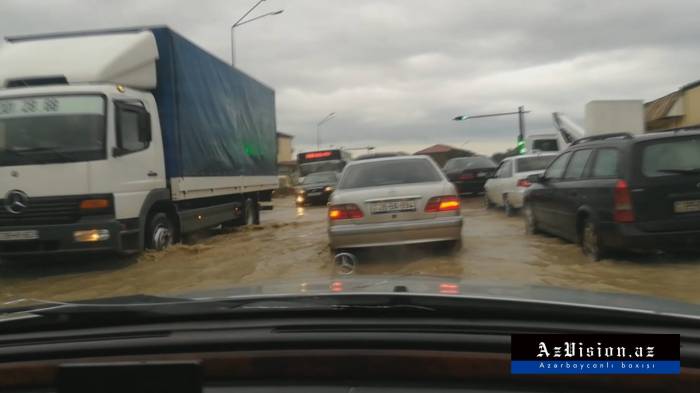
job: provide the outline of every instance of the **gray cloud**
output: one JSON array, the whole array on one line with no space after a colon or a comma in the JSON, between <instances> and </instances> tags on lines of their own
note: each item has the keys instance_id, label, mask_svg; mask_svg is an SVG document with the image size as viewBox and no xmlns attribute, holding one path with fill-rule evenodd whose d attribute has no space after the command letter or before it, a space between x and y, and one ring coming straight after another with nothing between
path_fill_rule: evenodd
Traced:
<instances>
[{"instance_id":1,"label":"gray cloud","mask_svg":"<svg viewBox=\"0 0 700 393\"><path fill-rule=\"evenodd\" d=\"M295 135L298 150L315 144L315 123L331 111L339 114L322 128L324 144L351 146L372 144L383 150L413 150L435 143L463 144L477 151L488 153L510 147L515 140L516 118L496 118L457 123L449 120L455 114L513 110L520 104L533 111L527 118L528 130L551 130L550 112L557 110L579 117L586 102L592 99L619 98L653 99L699 77L700 59L695 48L700 29L695 20L700 11L700 3L693 1L523 1L401 0L372 1L364 0L268 0L259 7L257 14L284 8L284 14L245 25L237 30L237 66L277 89L278 128ZM221 1L151 1L1 0L0 35L6 35L165 23L223 59L230 59L229 25L251 6L254 0Z\"/></svg>"}]
</instances>

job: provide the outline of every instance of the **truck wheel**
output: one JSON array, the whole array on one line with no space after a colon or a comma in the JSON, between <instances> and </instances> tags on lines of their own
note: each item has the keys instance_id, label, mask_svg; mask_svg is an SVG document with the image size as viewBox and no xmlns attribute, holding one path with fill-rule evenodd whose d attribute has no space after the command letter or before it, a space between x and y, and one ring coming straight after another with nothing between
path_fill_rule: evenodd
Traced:
<instances>
[{"instance_id":1,"label":"truck wheel","mask_svg":"<svg viewBox=\"0 0 700 393\"><path fill-rule=\"evenodd\" d=\"M508 199L507 194L503 194L503 203L504 209L506 216L511 217L515 215L515 208L513 208Z\"/></svg>"},{"instance_id":2,"label":"truck wheel","mask_svg":"<svg viewBox=\"0 0 700 393\"><path fill-rule=\"evenodd\" d=\"M175 228L173 223L166 213L158 212L151 216L147 226L146 241L146 248L153 250L162 250L174 244L175 234Z\"/></svg>"},{"instance_id":3,"label":"truck wheel","mask_svg":"<svg viewBox=\"0 0 700 393\"><path fill-rule=\"evenodd\" d=\"M585 219L582 226L581 241L581 247L584 254L594 261L598 261L604 258L607 250L602 244L597 226L595 224L591 219Z\"/></svg>"},{"instance_id":4,"label":"truck wheel","mask_svg":"<svg viewBox=\"0 0 700 393\"><path fill-rule=\"evenodd\" d=\"M248 226L253 225L257 225L260 223L259 216L259 212L257 208L257 203L251 198L247 198L244 203L243 212L243 216L242 225Z\"/></svg>"}]
</instances>

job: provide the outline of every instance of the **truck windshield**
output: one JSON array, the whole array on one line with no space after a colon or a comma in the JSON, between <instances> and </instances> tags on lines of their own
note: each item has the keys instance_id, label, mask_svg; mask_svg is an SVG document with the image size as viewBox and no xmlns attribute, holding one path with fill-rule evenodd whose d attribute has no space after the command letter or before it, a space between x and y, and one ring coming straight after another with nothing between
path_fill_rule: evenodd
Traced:
<instances>
[{"instance_id":1,"label":"truck windshield","mask_svg":"<svg viewBox=\"0 0 700 393\"><path fill-rule=\"evenodd\" d=\"M558 143L556 139L538 139L533 141L532 148L533 151L551 152L555 152L559 150Z\"/></svg>"},{"instance_id":2,"label":"truck windshield","mask_svg":"<svg viewBox=\"0 0 700 393\"><path fill-rule=\"evenodd\" d=\"M102 159L106 158L105 139L105 106L103 97L94 95L76 96L40 96L0 99L0 166L25 165L87 161Z\"/></svg>"}]
</instances>

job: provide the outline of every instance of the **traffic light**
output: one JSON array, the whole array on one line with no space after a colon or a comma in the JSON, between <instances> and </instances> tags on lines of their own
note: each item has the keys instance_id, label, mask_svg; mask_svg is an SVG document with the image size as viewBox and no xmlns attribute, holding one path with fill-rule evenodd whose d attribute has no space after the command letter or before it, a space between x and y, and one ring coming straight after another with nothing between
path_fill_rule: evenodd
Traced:
<instances>
[{"instance_id":1,"label":"traffic light","mask_svg":"<svg viewBox=\"0 0 700 393\"><path fill-rule=\"evenodd\" d=\"M525 154L527 151L526 145L522 135L519 135L518 137L517 144L517 148L518 154Z\"/></svg>"}]
</instances>

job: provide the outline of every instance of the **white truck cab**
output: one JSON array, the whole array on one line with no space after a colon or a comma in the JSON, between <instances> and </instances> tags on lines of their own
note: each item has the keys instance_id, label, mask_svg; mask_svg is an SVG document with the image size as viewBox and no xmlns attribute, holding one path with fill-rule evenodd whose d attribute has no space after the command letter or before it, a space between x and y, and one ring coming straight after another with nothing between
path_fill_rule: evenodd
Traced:
<instances>
[{"instance_id":1,"label":"white truck cab","mask_svg":"<svg viewBox=\"0 0 700 393\"><path fill-rule=\"evenodd\" d=\"M266 156L241 155L237 150L223 152L223 156L234 156L237 162L205 161L203 166L182 151L191 147L180 141L189 135L196 141L209 141L215 136L248 134L256 151L277 150L262 142L275 140L274 101L271 91L198 49L183 53L209 63L223 75L248 83L263 97L264 115L271 113L272 121L262 115L246 122L264 124L252 133L232 123L229 128L191 120L174 103L188 98L187 94L203 94L183 82L171 82L181 90L174 97L156 89L164 77L156 72L159 55L156 36L194 46L166 28L119 32L12 40L0 48L0 257L53 253L95 251L137 252L145 247L159 249L166 247L184 233L224 223L257 223L258 202L268 200L278 175L270 172ZM227 117L216 112L231 107L224 96L205 95L209 105L205 109L228 121ZM237 145L227 146L223 143L196 147L210 150L236 149ZM238 165L248 164L249 177ZM189 122L191 130L178 122ZM195 75L206 81L207 75Z\"/></svg>"}]
</instances>

